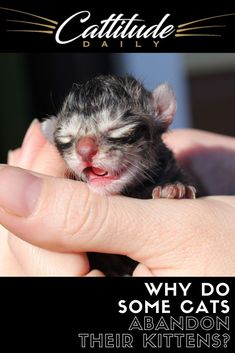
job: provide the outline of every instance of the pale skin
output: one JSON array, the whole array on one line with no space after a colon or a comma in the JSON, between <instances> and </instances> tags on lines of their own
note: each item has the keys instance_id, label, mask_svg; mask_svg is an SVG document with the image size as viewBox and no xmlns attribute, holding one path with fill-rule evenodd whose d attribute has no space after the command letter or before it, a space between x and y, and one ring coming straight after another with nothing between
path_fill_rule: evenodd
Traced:
<instances>
[{"instance_id":1,"label":"pale skin","mask_svg":"<svg viewBox=\"0 0 235 353\"><path fill-rule=\"evenodd\" d=\"M9 166L1 166L0 171L0 223L2 224L0 242L0 275L11 276L46 276L50 275L75 276L103 276L100 271L90 271L88 261L85 252L90 251L124 254L140 262L132 276L182 276L189 275L212 276L227 276L235 274L235 196L213 196L191 200L168 200L164 199L152 200L139 200L116 196L101 196L91 192L85 183L64 179L65 165L53 146L48 143L41 133L39 122L33 122L21 148L9 153ZM233 186L235 163L235 139L196 130L179 130L166 135L165 141L172 148L179 159L190 166L208 189L214 194L223 190L224 185L219 185L216 172L224 171L223 184ZM229 163L221 163L219 149L223 150L223 160L226 160L226 150ZM212 151L212 156L207 164L205 160L207 154L202 151Z\"/></svg>"}]
</instances>

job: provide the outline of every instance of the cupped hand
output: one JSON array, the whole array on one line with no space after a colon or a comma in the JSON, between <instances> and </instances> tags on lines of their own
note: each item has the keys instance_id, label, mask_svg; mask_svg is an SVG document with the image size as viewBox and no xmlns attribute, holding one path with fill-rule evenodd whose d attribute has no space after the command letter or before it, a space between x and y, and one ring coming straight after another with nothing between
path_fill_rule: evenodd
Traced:
<instances>
[{"instance_id":1,"label":"cupped hand","mask_svg":"<svg viewBox=\"0 0 235 353\"><path fill-rule=\"evenodd\" d=\"M27 275L36 276L81 276L86 275L89 270L89 264L85 254L63 254L59 252L51 251L33 245L17 237L1 226L0 231L0 275L17 276L23 276ZM41 132L39 121L35 120L31 125L25 137L21 148L9 153L8 158L8 163L13 166L22 168L56 177L63 177L65 172L65 165L53 146L48 143ZM5 188L3 183L0 187L2 195L11 194L13 198L15 197L13 189L19 180L13 178L8 180L10 184L9 188ZM26 184L24 192L27 193L28 186ZM97 272L90 273L96 275ZM52 222L47 219L46 222Z\"/></svg>"},{"instance_id":2,"label":"cupped hand","mask_svg":"<svg viewBox=\"0 0 235 353\"><path fill-rule=\"evenodd\" d=\"M121 254L126 255L139 262L134 275L178 276L189 275L234 275L235 271L235 220L235 196L214 196L192 200L144 200L132 199L119 196L102 196L92 193L85 183L60 178L61 174L54 173L54 177L45 175L48 169L35 170L43 174L32 173L18 168L3 166L0 171L0 223L21 240L31 243L42 251L48 251L52 256L56 253L63 261L63 256L78 256L73 254L83 253L89 251ZM181 151L187 151L182 142L177 152L177 138L173 144L175 133L170 141L170 134L166 139L168 146L173 142L172 147L179 156ZM88 266L83 254L81 258L87 273ZM231 140L222 139L221 144L227 146ZM45 145L46 152L50 150L51 146ZM219 139L214 143L213 147L219 145ZM220 137L209 135L211 139ZM200 139L198 135L197 144ZM188 137L191 129L187 133Z\"/></svg>"}]
</instances>

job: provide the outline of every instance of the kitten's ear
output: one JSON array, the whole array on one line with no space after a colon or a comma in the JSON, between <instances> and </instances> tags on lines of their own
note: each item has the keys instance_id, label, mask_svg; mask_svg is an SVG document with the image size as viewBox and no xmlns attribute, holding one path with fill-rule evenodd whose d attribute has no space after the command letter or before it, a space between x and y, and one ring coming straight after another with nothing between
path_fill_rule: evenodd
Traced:
<instances>
[{"instance_id":1,"label":"kitten's ear","mask_svg":"<svg viewBox=\"0 0 235 353\"><path fill-rule=\"evenodd\" d=\"M162 128L166 130L172 122L177 107L176 98L174 93L171 87L168 83L163 83L156 87L154 91L152 92L153 104L154 112L156 121L159 125Z\"/></svg>"},{"instance_id":2,"label":"kitten's ear","mask_svg":"<svg viewBox=\"0 0 235 353\"><path fill-rule=\"evenodd\" d=\"M57 121L57 117L55 116L51 116L51 117L45 120L41 123L41 129L46 138L52 143L54 142L54 134L56 126Z\"/></svg>"}]
</instances>

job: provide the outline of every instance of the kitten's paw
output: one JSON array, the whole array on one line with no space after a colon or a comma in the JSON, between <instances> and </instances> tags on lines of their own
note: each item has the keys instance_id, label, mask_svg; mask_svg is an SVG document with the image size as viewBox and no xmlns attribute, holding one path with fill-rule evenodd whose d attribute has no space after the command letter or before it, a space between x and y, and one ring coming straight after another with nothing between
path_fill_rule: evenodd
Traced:
<instances>
[{"instance_id":1,"label":"kitten's paw","mask_svg":"<svg viewBox=\"0 0 235 353\"><path fill-rule=\"evenodd\" d=\"M176 183L174 184L168 184L164 186L158 186L153 189L152 196L153 199L160 198L177 199L181 199L185 198L190 199L195 199L196 195L196 189L192 186L188 185L184 185L181 183Z\"/></svg>"}]
</instances>

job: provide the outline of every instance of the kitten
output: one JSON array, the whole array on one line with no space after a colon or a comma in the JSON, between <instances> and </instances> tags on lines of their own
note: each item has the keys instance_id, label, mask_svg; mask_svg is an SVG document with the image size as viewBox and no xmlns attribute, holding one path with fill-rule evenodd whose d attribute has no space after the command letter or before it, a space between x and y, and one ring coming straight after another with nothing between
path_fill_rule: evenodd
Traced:
<instances>
[{"instance_id":1,"label":"kitten","mask_svg":"<svg viewBox=\"0 0 235 353\"><path fill-rule=\"evenodd\" d=\"M177 164L173 154L162 141L162 134L167 130L173 119L176 109L176 100L173 92L169 85L165 83L158 86L152 93L145 89L143 85L133 77L105 76L98 76L83 84L74 85L72 90L65 100L62 108L57 117L53 117L43 122L43 130L48 138L53 142L77 180L85 181L91 190L96 193L109 195L116 194L143 199L156 198L195 198L195 188L189 184L181 169ZM105 272L123 274L132 272L137 263L123 256L92 254L91 265Z\"/></svg>"}]
</instances>

